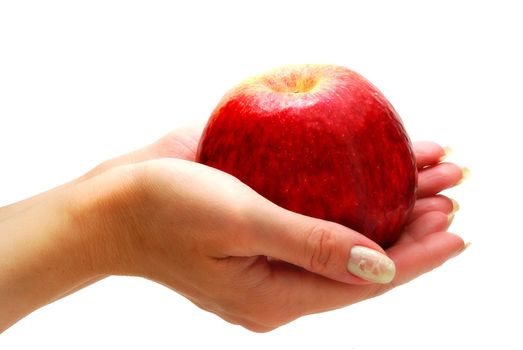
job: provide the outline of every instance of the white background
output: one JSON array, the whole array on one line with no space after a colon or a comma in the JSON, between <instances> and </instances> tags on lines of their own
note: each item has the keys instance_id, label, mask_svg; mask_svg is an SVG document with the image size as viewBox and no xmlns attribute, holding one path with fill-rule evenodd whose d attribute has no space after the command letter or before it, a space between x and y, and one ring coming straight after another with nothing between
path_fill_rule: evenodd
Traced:
<instances>
[{"instance_id":1,"label":"white background","mask_svg":"<svg viewBox=\"0 0 523 350\"><path fill-rule=\"evenodd\" d=\"M441 268L379 298L325 314L309 316L267 334L254 334L197 308L182 297L161 286L138 278L112 277L39 310L0 335L0 349L79 349L116 348L136 349L215 348L240 349L294 348L391 349L523 348L520 317L522 313L521 212L521 169L523 98L522 12L515 1L441 1L437 2L371 1L263 1L200 1L0 1L0 206L49 189L76 177L107 158L141 147L179 126L206 119L224 92L242 79L282 64L323 62L340 64L358 71L380 88L398 110L413 140L435 140L455 149L451 160L472 168L471 178L464 185L447 192L462 204L451 229L472 243L470 249Z\"/></svg>"}]
</instances>

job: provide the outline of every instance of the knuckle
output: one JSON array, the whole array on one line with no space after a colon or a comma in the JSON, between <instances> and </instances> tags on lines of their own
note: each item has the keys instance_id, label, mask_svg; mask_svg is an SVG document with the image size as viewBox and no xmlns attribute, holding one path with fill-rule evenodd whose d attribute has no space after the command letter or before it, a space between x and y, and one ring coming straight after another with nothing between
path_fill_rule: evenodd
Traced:
<instances>
[{"instance_id":1,"label":"knuckle","mask_svg":"<svg viewBox=\"0 0 523 350\"><path fill-rule=\"evenodd\" d=\"M327 271L331 265L331 263L334 258L337 244L336 241L336 236L330 228L324 225L318 225L313 228L308 235L305 245L305 250L304 255L307 259L305 263L306 268L314 272L319 272L319 273Z\"/></svg>"}]
</instances>

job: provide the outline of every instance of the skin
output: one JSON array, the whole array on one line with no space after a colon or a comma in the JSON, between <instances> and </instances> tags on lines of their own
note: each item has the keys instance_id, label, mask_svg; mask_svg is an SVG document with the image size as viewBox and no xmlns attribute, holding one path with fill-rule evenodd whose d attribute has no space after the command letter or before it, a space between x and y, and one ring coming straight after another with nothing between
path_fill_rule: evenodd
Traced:
<instances>
[{"instance_id":1,"label":"skin","mask_svg":"<svg viewBox=\"0 0 523 350\"><path fill-rule=\"evenodd\" d=\"M463 177L462 169L453 163L440 163L444 149L433 142L417 142L414 147L420 173L418 195L414 210L399 241L385 252L396 264L396 278L389 284L372 284L349 273L346 268L348 253L353 245L361 245L383 252L378 245L356 232L340 225L287 211L268 201L230 175L193 162L202 127L196 127L172 132L151 145L103 163L79 178L52 190L0 209L0 331L4 330L33 311L110 275L128 275L144 277L167 286L186 297L199 307L218 315L227 321L258 332L269 331L304 315L340 308L380 295L433 269L461 252L465 246L462 239L447 231L454 203L438 192L457 184Z\"/></svg>"}]
</instances>

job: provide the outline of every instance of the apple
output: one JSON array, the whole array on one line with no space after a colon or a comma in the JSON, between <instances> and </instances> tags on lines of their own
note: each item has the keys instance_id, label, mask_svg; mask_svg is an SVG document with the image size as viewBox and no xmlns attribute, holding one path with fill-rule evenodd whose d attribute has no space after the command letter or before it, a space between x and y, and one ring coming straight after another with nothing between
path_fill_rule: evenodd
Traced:
<instances>
[{"instance_id":1,"label":"apple","mask_svg":"<svg viewBox=\"0 0 523 350\"><path fill-rule=\"evenodd\" d=\"M212 113L202 135L197 152L197 161L231 174L277 205L299 213L339 223L362 233L384 247L392 245L399 237L416 198L417 170L411 143L400 118L392 106L378 89L363 77L355 72L341 66L309 64L286 66L246 80L227 93Z\"/></svg>"}]
</instances>

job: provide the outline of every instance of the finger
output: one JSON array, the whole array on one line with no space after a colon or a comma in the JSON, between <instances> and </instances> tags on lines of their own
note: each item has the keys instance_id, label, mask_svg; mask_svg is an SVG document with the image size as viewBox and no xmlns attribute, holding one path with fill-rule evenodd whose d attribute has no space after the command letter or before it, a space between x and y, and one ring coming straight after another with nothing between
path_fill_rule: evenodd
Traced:
<instances>
[{"instance_id":1,"label":"finger","mask_svg":"<svg viewBox=\"0 0 523 350\"><path fill-rule=\"evenodd\" d=\"M407 226L402 234L396 244L400 244L408 242L412 242L418 240L423 236L435 232L444 231L448 229L452 221L454 214L447 214L437 211L426 213L411 223Z\"/></svg>"},{"instance_id":2,"label":"finger","mask_svg":"<svg viewBox=\"0 0 523 350\"><path fill-rule=\"evenodd\" d=\"M428 197L422 198L417 200L414 206L413 210L408 219L408 223L407 224L415 220L424 214L428 212L435 211L439 211L448 214L456 212L459 208L459 204L454 200L443 195L435 195Z\"/></svg>"},{"instance_id":3,"label":"finger","mask_svg":"<svg viewBox=\"0 0 523 350\"><path fill-rule=\"evenodd\" d=\"M166 135L151 146L152 152L156 158L160 158L167 157L171 158L173 157L191 161L194 161L197 149L202 132L203 132L204 124L201 123L175 130Z\"/></svg>"},{"instance_id":4,"label":"finger","mask_svg":"<svg viewBox=\"0 0 523 350\"><path fill-rule=\"evenodd\" d=\"M436 232L424 236L413 242L402 244L398 244L392 247L387 251L391 258L395 261L397 268L397 274L393 284L398 285L403 284L439 266L465 249L465 244L462 238L454 234L446 232Z\"/></svg>"},{"instance_id":5,"label":"finger","mask_svg":"<svg viewBox=\"0 0 523 350\"><path fill-rule=\"evenodd\" d=\"M418 175L418 182L417 197L422 198L434 195L441 191L457 185L464 176L464 172L462 168L452 163L442 163L420 171Z\"/></svg>"},{"instance_id":6,"label":"finger","mask_svg":"<svg viewBox=\"0 0 523 350\"><path fill-rule=\"evenodd\" d=\"M107 165L116 166L140 162L160 158L177 158L187 160L194 161L199 139L203 126L201 125L192 126L178 129L170 132L155 142L149 145L135 151L115 158L109 161Z\"/></svg>"},{"instance_id":7,"label":"finger","mask_svg":"<svg viewBox=\"0 0 523 350\"><path fill-rule=\"evenodd\" d=\"M442 147L438 144L433 142L423 141L413 143L413 148L417 165L419 170L427 166L433 165L438 163L445 158L446 154L446 149Z\"/></svg>"},{"instance_id":8,"label":"finger","mask_svg":"<svg viewBox=\"0 0 523 350\"><path fill-rule=\"evenodd\" d=\"M163 158L177 158L192 161L194 161L199 139L203 128L203 124L195 124L195 125L182 128L172 131L160 139L151 144L131 152L106 161L101 164L80 178L78 181L82 181L86 179L101 173L111 168L118 166L141 162L154 159Z\"/></svg>"},{"instance_id":9,"label":"finger","mask_svg":"<svg viewBox=\"0 0 523 350\"><path fill-rule=\"evenodd\" d=\"M301 267L307 270L345 283L360 284L369 282L380 283L385 283L394 277L394 267L392 261L386 257L381 247L370 239L355 231L338 224L305 216L286 210L267 201L263 204L258 202L255 209L249 211L249 222L247 231L249 254L269 256Z\"/></svg>"}]
</instances>

